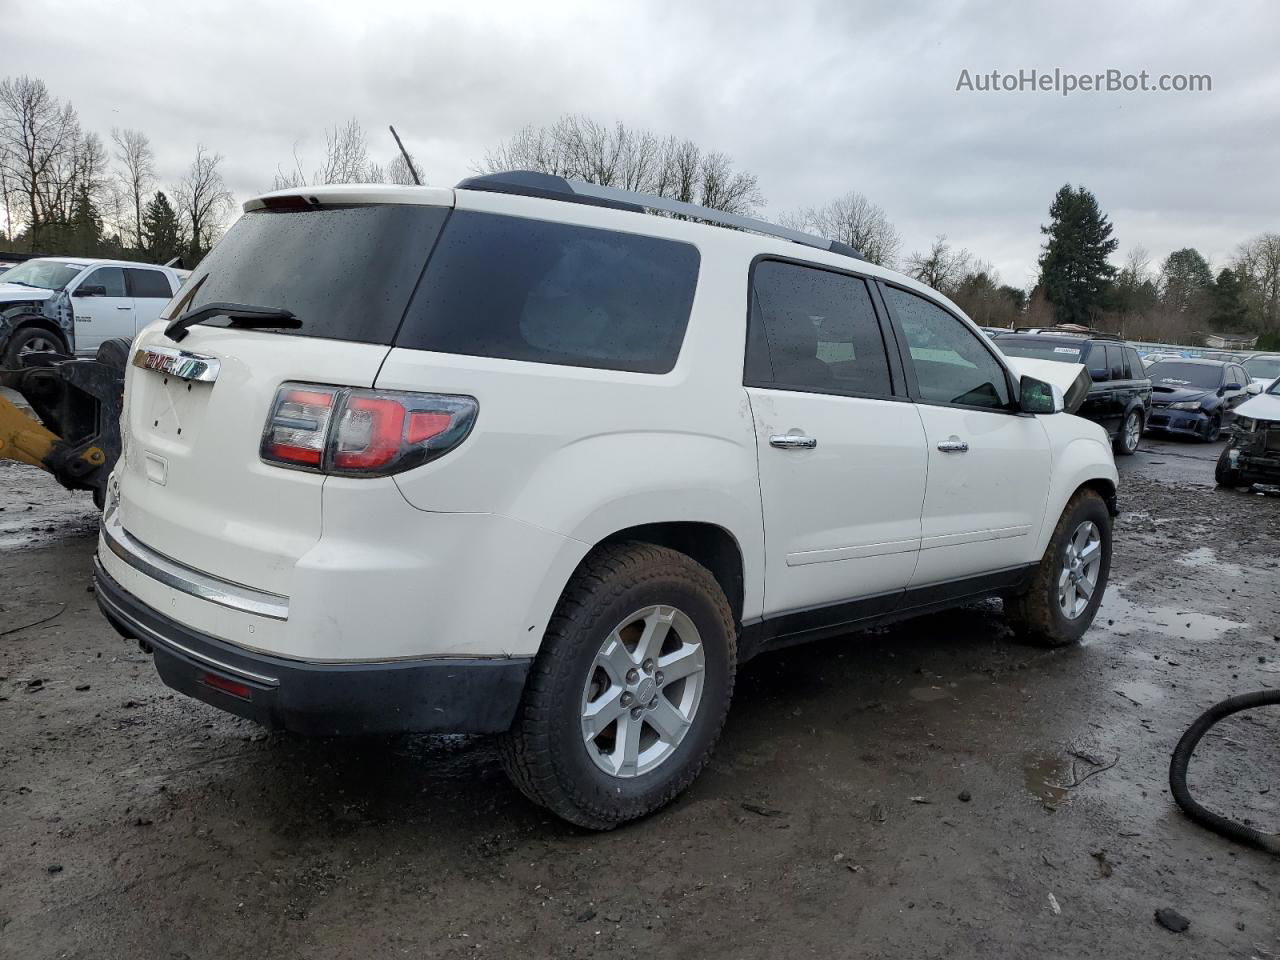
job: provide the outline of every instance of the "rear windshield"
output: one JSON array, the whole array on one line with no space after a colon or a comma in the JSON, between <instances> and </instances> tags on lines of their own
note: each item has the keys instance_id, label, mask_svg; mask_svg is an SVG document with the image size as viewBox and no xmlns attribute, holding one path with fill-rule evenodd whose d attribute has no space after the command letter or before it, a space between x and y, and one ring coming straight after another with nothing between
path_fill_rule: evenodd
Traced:
<instances>
[{"instance_id":1,"label":"rear windshield","mask_svg":"<svg viewBox=\"0 0 1280 960\"><path fill-rule=\"evenodd\" d=\"M671 240L572 225L459 210L449 219L396 341L397 346L447 353L658 374L670 371L675 364L688 321L697 281L700 254L694 246Z\"/></svg>"},{"instance_id":2,"label":"rear windshield","mask_svg":"<svg viewBox=\"0 0 1280 960\"><path fill-rule=\"evenodd\" d=\"M446 208L407 204L351 206L300 210L257 210L245 213L198 266L168 310L169 315L217 301L291 310L300 322L299 328L279 331L293 335L391 345L409 299L448 212ZM204 322L218 326L233 325L226 318L216 317Z\"/></svg>"},{"instance_id":3,"label":"rear windshield","mask_svg":"<svg viewBox=\"0 0 1280 960\"><path fill-rule=\"evenodd\" d=\"M1067 344L1060 341L1053 341L1037 338L1019 338L1003 336L993 340L998 349L1007 356L1048 360L1071 363L1081 363L1082 345Z\"/></svg>"},{"instance_id":4,"label":"rear windshield","mask_svg":"<svg viewBox=\"0 0 1280 960\"><path fill-rule=\"evenodd\" d=\"M1223 368L1215 364L1200 364L1172 361L1160 361L1147 368L1147 374L1156 388L1175 389L1187 387L1207 388L1215 388L1222 383Z\"/></svg>"}]
</instances>

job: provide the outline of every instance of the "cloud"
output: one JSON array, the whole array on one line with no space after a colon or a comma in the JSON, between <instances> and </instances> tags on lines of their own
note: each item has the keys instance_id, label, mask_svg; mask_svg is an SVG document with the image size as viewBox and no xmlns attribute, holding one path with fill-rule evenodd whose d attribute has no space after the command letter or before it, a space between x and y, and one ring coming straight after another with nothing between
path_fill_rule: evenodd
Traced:
<instances>
[{"instance_id":1,"label":"cloud","mask_svg":"<svg viewBox=\"0 0 1280 960\"><path fill-rule=\"evenodd\" d=\"M296 147L307 170L318 163L324 128L357 116L369 133L373 155L386 162L395 152L385 124L395 122L430 182L450 184L468 174L484 152L525 123L546 123L569 111L694 139L758 175L772 215L858 189L883 206L904 234L906 250L924 247L937 232L993 262L1009 283L1030 283L1051 196L1065 181L1090 187L1114 222L1122 251L1139 242L1157 255L1191 244L1219 264L1240 240L1279 225L1272 183L1280 166L1280 63L1273 55L1280 8L1261 1L1220 8L1200 3L995 3L919 4L630 2L283 4L141 0L114 5L68 0L8 0L5 73L40 75L55 94L73 101L89 129L135 126L152 137L164 181L176 180L198 141L225 155L226 179L240 199L268 187L278 165L289 167ZM957 93L959 72L1038 70L1208 73L1214 79L1211 93Z\"/></svg>"}]
</instances>

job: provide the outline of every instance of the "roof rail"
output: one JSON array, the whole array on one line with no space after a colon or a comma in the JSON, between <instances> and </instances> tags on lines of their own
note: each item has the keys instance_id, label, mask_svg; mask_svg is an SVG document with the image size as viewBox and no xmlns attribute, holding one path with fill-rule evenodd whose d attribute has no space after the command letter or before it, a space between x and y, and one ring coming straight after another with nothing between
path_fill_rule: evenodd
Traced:
<instances>
[{"instance_id":1,"label":"roof rail","mask_svg":"<svg viewBox=\"0 0 1280 960\"><path fill-rule=\"evenodd\" d=\"M1079 327L1075 325L1066 325L1062 326L1040 326L1018 327L1014 329L1013 333L1039 334L1061 336L1074 336L1084 338L1125 342L1125 338L1117 334Z\"/></svg>"},{"instance_id":2,"label":"roof rail","mask_svg":"<svg viewBox=\"0 0 1280 960\"><path fill-rule=\"evenodd\" d=\"M517 170L471 177L458 182L457 189L463 189L538 197L607 207L640 213L655 210L787 240L795 243L861 260L865 259L861 253L846 243L835 241L754 218L743 216L664 197L566 179L558 176L532 171Z\"/></svg>"}]
</instances>

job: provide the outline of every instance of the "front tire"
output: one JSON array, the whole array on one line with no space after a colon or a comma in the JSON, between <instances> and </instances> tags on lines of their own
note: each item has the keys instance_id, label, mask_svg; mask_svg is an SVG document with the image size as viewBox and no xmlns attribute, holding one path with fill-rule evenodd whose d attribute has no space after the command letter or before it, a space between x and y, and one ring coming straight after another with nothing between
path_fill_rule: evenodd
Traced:
<instances>
[{"instance_id":1,"label":"front tire","mask_svg":"<svg viewBox=\"0 0 1280 960\"><path fill-rule=\"evenodd\" d=\"M51 352L66 353L66 347L59 336L39 326L28 326L20 328L10 336L4 351L2 366L6 369L20 369L22 365L22 358L29 353Z\"/></svg>"},{"instance_id":2,"label":"front tire","mask_svg":"<svg viewBox=\"0 0 1280 960\"><path fill-rule=\"evenodd\" d=\"M1229 456L1230 447L1226 447L1221 453L1215 467L1215 480L1217 485L1230 488L1245 486L1245 481L1239 470L1232 467Z\"/></svg>"},{"instance_id":3,"label":"front tire","mask_svg":"<svg viewBox=\"0 0 1280 960\"><path fill-rule=\"evenodd\" d=\"M1142 432L1143 420L1141 413L1136 410L1132 410L1125 417L1122 426L1113 443L1113 448L1116 454L1123 455L1133 455L1137 450Z\"/></svg>"},{"instance_id":4,"label":"front tire","mask_svg":"<svg viewBox=\"0 0 1280 960\"><path fill-rule=\"evenodd\" d=\"M649 544L633 542L600 547L587 558L566 589L548 627L511 730L501 740L500 753L509 777L527 797L569 822L592 829L608 829L666 806L698 776L708 759L727 715L736 672L736 633L730 604L710 571L682 553Z\"/></svg>"},{"instance_id":5,"label":"front tire","mask_svg":"<svg viewBox=\"0 0 1280 960\"><path fill-rule=\"evenodd\" d=\"M1006 615L1018 634L1029 643L1044 647L1058 647L1079 641L1092 623L1107 586L1112 553L1112 533L1111 518L1104 501L1096 491L1087 488L1078 491L1067 504L1028 587L1021 593L1008 598L1005 603Z\"/></svg>"},{"instance_id":6,"label":"front tire","mask_svg":"<svg viewBox=\"0 0 1280 960\"><path fill-rule=\"evenodd\" d=\"M1210 420L1206 429L1205 442L1211 443L1216 441L1220 438L1222 427L1222 419L1220 414L1215 414Z\"/></svg>"}]
</instances>

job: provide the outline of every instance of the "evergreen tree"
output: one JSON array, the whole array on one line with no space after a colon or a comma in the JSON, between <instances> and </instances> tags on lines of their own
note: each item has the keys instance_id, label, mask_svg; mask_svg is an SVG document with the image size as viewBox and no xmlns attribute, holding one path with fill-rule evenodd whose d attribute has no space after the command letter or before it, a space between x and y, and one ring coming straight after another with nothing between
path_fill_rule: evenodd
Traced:
<instances>
[{"instance_id":1,"label":"evergreen tree","mask_svg":"<svg viewBox=\"0 0 1280 960\"><path fill-rule=\"evenodd\" d=\"M153 262L164 263L175 257L180 256L183 251L183 242L178 216L163 191L158 191L146 207L142 224L144 248L146 254Z\"/></svg>"},{"instance_id":2,"label":"evergreen tree","mask_svg":"<svg viewBox=\"0 0 1280 960\"><path fill-rule=\"evenodd\" d=\"M1039 262L1041 270L1040 287L1054 310L1056 322L1088 325L1101 310L1116 268L1106 261L1119 243L1112 235L1112 225L1099 208L1095 197L1083 187L1073 188L1068 183L1058 191L1050 208L1050 224L1040 229L1048 238Z\"/></svg>"},{"instance_id":3,"label":"evergreen tree","mask_svg":"<svg viewBox=\"0 0 1280 960\"><path fill-rule=\"evenodd\" d=\"M66 227L66 246L69 253L79 256L95 256L100 254L103 238L101 217L89 194L87 187L81 187L75 198L70 219Z\"/></svg>"},{"instance_id":4,"label":"evergreen tree","mask_svg":"<svg viewBox=\"0 0 1280 960\"><path fill-rule=\"evenodd\" d=\"M1213 312L1209 321L1215 329L1224 332L1236 332L1245 329L1248 310L1243 294L1244 288L1239 276L1231 269L1222 269L1212 287Z\"/></svg>"},{"instance_id":5,"label":"evergreen tree","mask_svg":"<svg viewBox=\"0 0 1280 960\"><path fill-rule=\"evenodd\" d=\"M1206 259L1195 248L1183 248L1172 253L1165 259L1162 270L1163 301L1167 306L1179 311L1185 311L1196 304L1214 285L1213 273Z\"/></svg>"}]
</instances>

